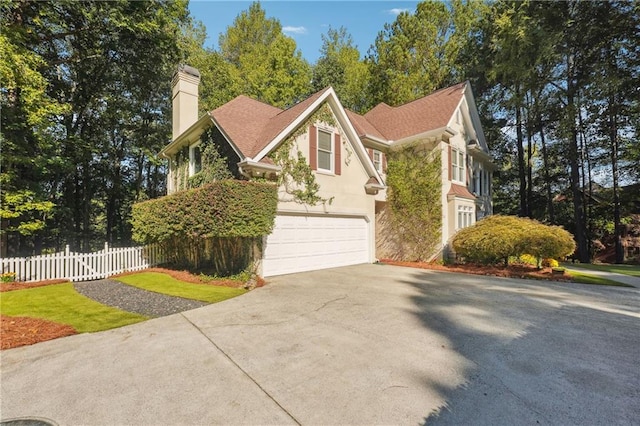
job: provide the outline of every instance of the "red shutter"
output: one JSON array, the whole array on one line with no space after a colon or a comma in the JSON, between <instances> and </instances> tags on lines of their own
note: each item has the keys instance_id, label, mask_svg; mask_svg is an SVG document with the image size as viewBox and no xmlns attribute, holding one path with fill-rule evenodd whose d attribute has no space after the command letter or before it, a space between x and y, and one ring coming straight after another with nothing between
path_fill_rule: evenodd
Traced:
<instances>
[{"instance_id":1,"label":"red shutter","mask_svg":"<svg viewBox=\"0 0 640 426\"><path fill-rule=\"evenodd\" d=\"M334 171L336 175L340 175L341 173L341 138L339 132L334 135L335 139L335 164Z\"/></svg>"},{"instance_id":2,"label":"red shutter","mask_svg":"<svg viewBox=\"0 0 640 426\"><path fill-rule=\"evenodd\" d=\"M383 161L382 168L382 172L386 174L387 170L387 161L386 154L384 153L381 154L382 158L382 163Z\"/></svg>"},{"instance_id":3,"label":"red shutter","mask_svg":"<svg viewBox=\"0 0 640 426\"><path fill-rule=\"evenodd\" d=\"M312 125L309 129L309 158L310 166L312 170L317 170L317 131L316 127Z\"/></svg>"},{"instance_id":4,"label":"red shutter","mask_svg":"<svg viewBox=\"0 0 640 426\"><path fill-rule=\"evenodd\" d=\"M448 180L451 181L452 179L452 166L453 168L452 161L452 150L450 145L448 145Z\"/></svg>"},{"instance_id":5,"label":"red shutter","mask_svg":"<svg viewBox=\"0 0 640 426\"><path fill-rule=\"evenodd\" d=\"M373 149L367 148L367 151L369 156L372 161L373 161Z\"/></svg>"}]
</instances>

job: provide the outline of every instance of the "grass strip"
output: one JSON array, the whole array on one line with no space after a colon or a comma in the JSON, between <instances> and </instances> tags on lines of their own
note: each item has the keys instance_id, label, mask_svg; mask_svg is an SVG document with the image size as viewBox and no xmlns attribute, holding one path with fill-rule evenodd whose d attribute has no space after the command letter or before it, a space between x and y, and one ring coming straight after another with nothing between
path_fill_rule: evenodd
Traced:
<instances>
[{"instance_id":1,"label":"grass strip","mask_svg":"<svg viewBox=\"0 0 640 426\"><path fill-rule=\"evenodd\" d=\"M622 283L598 276L586 273L578 272L574 270L567 270L566 272L571 278L575 282L584 284L603 285L609 286L632 287L632 286Z\"/></svg>"},{"instance_id":2,"label":"grass strip","mask_svg":"<svg viewBox=\"0 0 640 426\"><path fill-rule=\"evenodd\" d=\"M631 276L640 277L640 265L616 264L596 264L580 263L573 266L580 268L608 272L617 273ZM566 264L568 268L572 265Z\"/></svg>"},{"instance_id":3,"label":"grass strip","mask_svg":"<svg viewBox=\"0 0 640 426\"><path fill-rule=\"evenodd\" d=\"M127 312L100 304L76 292L72 283L59 284L0 293L0 310L3 315L39 318L73 326L79 333L100 331L119 327L147 320L145 316Z\"/></svg>"},{"instance_id":4,"label":"grass strip","mask_svg":"<svg viewBox=\"0 0 640 426\"><path fill-rule=\"evenodd\" d=\"M219 302L245 293L247 290L220 286L189 283L177 280L167 274L155 272L143 272L136 274L122 276L114 278L122 283L146 290L172 296L212 303Z\"/></svg>"}]
</instances>

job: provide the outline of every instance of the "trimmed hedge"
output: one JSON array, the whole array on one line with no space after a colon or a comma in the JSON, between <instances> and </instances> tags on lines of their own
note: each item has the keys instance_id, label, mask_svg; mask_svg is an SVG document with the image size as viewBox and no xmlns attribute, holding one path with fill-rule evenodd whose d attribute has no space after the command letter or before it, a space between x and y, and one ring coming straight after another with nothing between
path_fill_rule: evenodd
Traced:
<instances>
[{"instance_id":1,"label":"trimmed hedge","mask_svg":"<svg viewBox=\"0 0 640 426\"><path fill-rule=\"evenodd\" d=\"M273 228L277 204L277 190L274 184L231 180L224 180L208 184L198 188L178 192L164 197L135 204L132 209L133 239L141 244L160 243L175 236L193 238L232 237L256 237L270 234Z\"/></svg>"},{"instance_id":2,"label":"trimmed hedge","mask_svg":"<svg viewBox=\"0 0 640 426\"><path fill-rule=\"evenodd\" d=\"M518 257L525 254L531 255L538 259L539 267L543 258L558 259L570 255L575 249L575 243L572 235L561 227L546 225L531 219L508 216L494 215L483 219L472 226L461 230L454 237L451 244L455 252L467 261L485 264L491 264L501 262L507 265L510 257Z\"/></svg>"},{"instance_id":3,"label":"trimmed hedge","mask_svg":"<svg viewBox=\"0 0 640 426\"><path fill-rule=\"evenodd\" d=\"M212 271L220 275L239 272L248 266L256 256L255 246L260 244L262 236L270 234L273 229L277 205L277 189L275 184L234 180L220 180L197 188L179 192L160 198L135 204L132 209L133 239L142 244L157 243L164 249L171 263L192 268Z\"/></svg>"}]
</instances>

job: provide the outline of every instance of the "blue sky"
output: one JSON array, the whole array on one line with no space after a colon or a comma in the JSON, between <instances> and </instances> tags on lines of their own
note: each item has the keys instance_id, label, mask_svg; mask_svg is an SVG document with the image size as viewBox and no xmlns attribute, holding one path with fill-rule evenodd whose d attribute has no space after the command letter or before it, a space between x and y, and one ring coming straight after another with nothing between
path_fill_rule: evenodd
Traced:
<instances>
[{"instance_id":1,"label":"blue sky","mask_svg":"<svg viewBox=\"0 0 640 426\"><path fill-rule=\"evenodd\" d=\"M305 1L301 0L275 1L264 0L260 2L268 18L277 18L283 26L283 32L293 38L302 54L311 64L315 63L319 56L322 43L321 35L326 33L329 27L337 29L343 25L352 36L354 43L359 49L363 58L379 33L383 28L385 23L392 23L400 11L407 10L414 13L418 1L401 0L389 1ZM207 29L207 47L218 48L218 38L242 11L247 10L252 2L244 1L190 0L189 10L194 18L203 22Z\"/></svg>"}]
</instances>

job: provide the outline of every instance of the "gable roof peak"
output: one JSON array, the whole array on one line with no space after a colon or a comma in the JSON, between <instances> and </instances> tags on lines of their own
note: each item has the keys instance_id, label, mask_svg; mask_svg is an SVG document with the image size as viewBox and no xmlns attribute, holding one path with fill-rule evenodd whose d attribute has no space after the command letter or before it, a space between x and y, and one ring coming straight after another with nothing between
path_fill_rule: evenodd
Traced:
<instances>
[{"instance_id":1,"label":"gable roof peak","mask_svg":"<svg viewBox=\"0 0 640 426\"><path fill-rule=\"evenodd\" d=\"M391 107L386 104L381 103L364 115L365 119L383 134L387 140L399 140L429 131L446 127L464 95L468 82L467 81L448 87L444 88L405 104L395 107Z\"/></svg>"}]
</instances>

